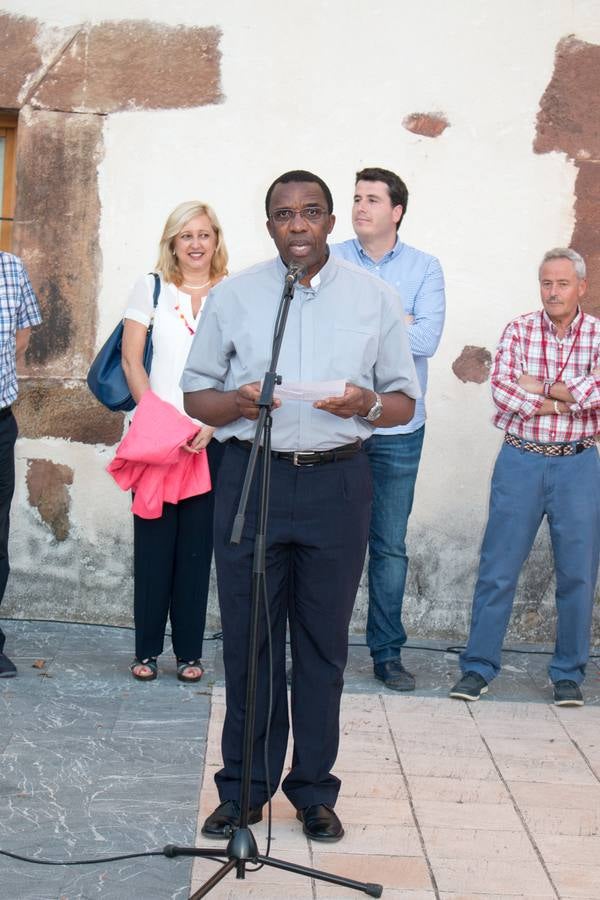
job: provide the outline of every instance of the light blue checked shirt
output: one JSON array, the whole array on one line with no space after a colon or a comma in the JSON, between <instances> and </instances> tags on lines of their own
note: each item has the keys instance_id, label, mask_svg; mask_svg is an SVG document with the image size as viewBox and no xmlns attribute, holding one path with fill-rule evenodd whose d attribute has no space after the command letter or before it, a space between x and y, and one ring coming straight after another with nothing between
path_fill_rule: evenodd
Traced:
<instances>
[{"instance_id":1,"label":"light blue checked shirt","mask_svg":"<svg viewBox=\"0 0 600 900\"><path fill-rule=\"evenodd\" d=\"M298 283L290 307L277 370L285 382L342 380L383 393L400 390L414 399L421 395L408 342L400 298L387 285L358 268L331 256L307 287ZM209 293L180 383L184 393L213 388L228 391L262 379L269 365L275 319L287 269L279 257L227 278ZM272 447L276 450L324 450L370 437L374 426L359 416L344 419L313 407L309 402L285 399L281 407L273 411ZM220 442L234 437L252 440L257 423L241 418L217 430L216 435Z\"/></svg>"},{"instance_id":2,"label":"light blue checked shirt","mask_svg":"<svg viewBox=\"0 0 600 900\"><path fill-rule=\"evenodd\" d=\"M413 433L425 423L426 413L424 400L428 381L428 358L433 356L440 342L445 318L445 299L444 278L440 262L434 257L398 240L395 245L383 258L376 262L369 257L357 239L332 245L331 249L333 254L363 268L387 282L400 294L406 314L414 317L413 323L408 326L408 337L421 389L422 398L416 401L414 418L407 425L375 430L379 434Z\"/></svg>"},{"instance_id":3,"label":"light blue checked shirt","mask_svg":"<svg viewBox=\"0 0 600 900\"><path fill-rule=\"evenodd\" d=\"M0 251L0 409L11 405L17 397L18 389L16 370L16 331L39 324L42 320L38 302L22 262L19 258L8 253Z\"/></svg>"}]
</instances>

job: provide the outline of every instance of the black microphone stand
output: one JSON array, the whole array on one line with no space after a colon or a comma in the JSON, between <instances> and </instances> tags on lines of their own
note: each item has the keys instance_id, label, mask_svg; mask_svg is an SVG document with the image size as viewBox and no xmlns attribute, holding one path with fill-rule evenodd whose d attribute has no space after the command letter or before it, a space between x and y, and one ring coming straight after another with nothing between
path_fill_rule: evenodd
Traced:
<instances>
[{"instance_id":1,"label":"black microphone stand","mask_svg":"<svg viewBox=\"0 0 600 900\"><path fill-rule=\"evenodd\" d=\"M254 541L254 554L245 718L240 796L240 826L234 830L225 850L167 845L162 852L168 857L184 855L223 860L222 867L191 896L189 900L196 900L205 896L235 867L237 879L245 879L246 864L261 864L357 890L373 897L381 897L383 888L378 884L361 882L259 854L256 841L248 825L256 702L256 691L258 667L258 642L261 596L266 593L266 532L270 487L272 407L275 387L281 380L276 371L290 304L294 294L295 282L305 274L299 267L290 266L286 277L275 324L270 366L265 375L258 405L260 409L239 505L231 535L231 543L240 543L245 517L245 511L262 439L262 467L257 526Z\"/></svg>"}]
</instances>

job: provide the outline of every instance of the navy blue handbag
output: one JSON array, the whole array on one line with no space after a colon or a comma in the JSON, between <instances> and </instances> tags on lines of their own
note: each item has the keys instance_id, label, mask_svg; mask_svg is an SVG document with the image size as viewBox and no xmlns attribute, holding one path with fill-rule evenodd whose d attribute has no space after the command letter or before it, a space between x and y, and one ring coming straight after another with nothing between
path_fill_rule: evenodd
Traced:
<instances>
[{"instance_id":1,"label":"navy blue handbag","mask_svg":"<svg viewBox=\"0 0 600 900\"><path fill-rule=\"evenodd\" d=\"M121 320L98 353L89 370L87 377L87 385L98 401L113 411L131 411L136 405L130 391L122 367L121 357L123 330L124 326ZM152 339L153 319L148 327L143 357L143 365L145 370L149 375L153 354ZM152 273L155 280L153 295L153 307L156 308L160 292L160 279L158 274Z\"/></svg>"}]
</instances>

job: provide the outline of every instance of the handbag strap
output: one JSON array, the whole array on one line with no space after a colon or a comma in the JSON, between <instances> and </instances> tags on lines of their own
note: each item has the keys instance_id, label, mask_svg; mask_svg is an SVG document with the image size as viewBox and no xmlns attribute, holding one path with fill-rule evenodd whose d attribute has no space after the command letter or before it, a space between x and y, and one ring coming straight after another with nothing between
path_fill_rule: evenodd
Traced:
<instances>
[{"instance_id":1,"label":"handbag strap","mask_svg":"<svg viewBox=\"0 0 600 900\"><path fill-rule=\"evenodd\" d=\"M161 283L159 274L155 272L151 272L154 279L153 300L153 311L154 315L148 327L148 333L151 333L153 326L154 321L154 317L160 293L161 287Z\"/></svg>"},{"instance_id":2,"label":"handbag strap","mask_svg":"<svg viewBox=\"0 0 600 900\"><path fill-rule=\"evenodd\" d=\"M150 274L152 274L155 282L154 286L153 295L153 306L155 311L157 305L160 293L161 287L160 277L158 273L154 272Z\"/></svg>"}]
</instances>

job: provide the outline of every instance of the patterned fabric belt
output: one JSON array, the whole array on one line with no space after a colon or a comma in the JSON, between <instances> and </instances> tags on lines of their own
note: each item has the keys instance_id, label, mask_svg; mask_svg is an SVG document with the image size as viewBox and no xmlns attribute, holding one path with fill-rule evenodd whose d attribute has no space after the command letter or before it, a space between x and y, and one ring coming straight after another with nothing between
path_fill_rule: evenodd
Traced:
<instances>
[{"instance_id":1,"label":"patterned fabric belt","mask_svg":"<svg viewBox=\"0 0 600 900\"><path fill-rule=\"evenodd\" d=\"M309 466L320 465L326 463L335 462L352 457L361 450L362 442L358 438L356 442L327 450L295 451L271 451L271 456L276 459L289 461L296 466ZM252 442L242 440L232 437L231 442L248 450L252 448Z\"/></svg>"},{"instance_id":2,"label":"patterned fabric belt","mask_svg":"<svg viewBox=\"0 0 600 900\"><path fill-rule=\"evenodd\" d=\"M570 456L578 454L595 445L596 441L594 437L587 437L578 442L564 443L536 443L522 439L505 432L504 439L505 443L515 448L547 456Z\"/></svg>"},{"instance_id":3,"label":"patterned fabric belt","mask_svg":"<svg viewBox=\"0 0 600 900\"><path fill-rule=\"evenodd\" d=\"M0 409L0 421L1 421L8 417L12 412L11 406L10 405Z\"/></svg>"}]
</instances>

